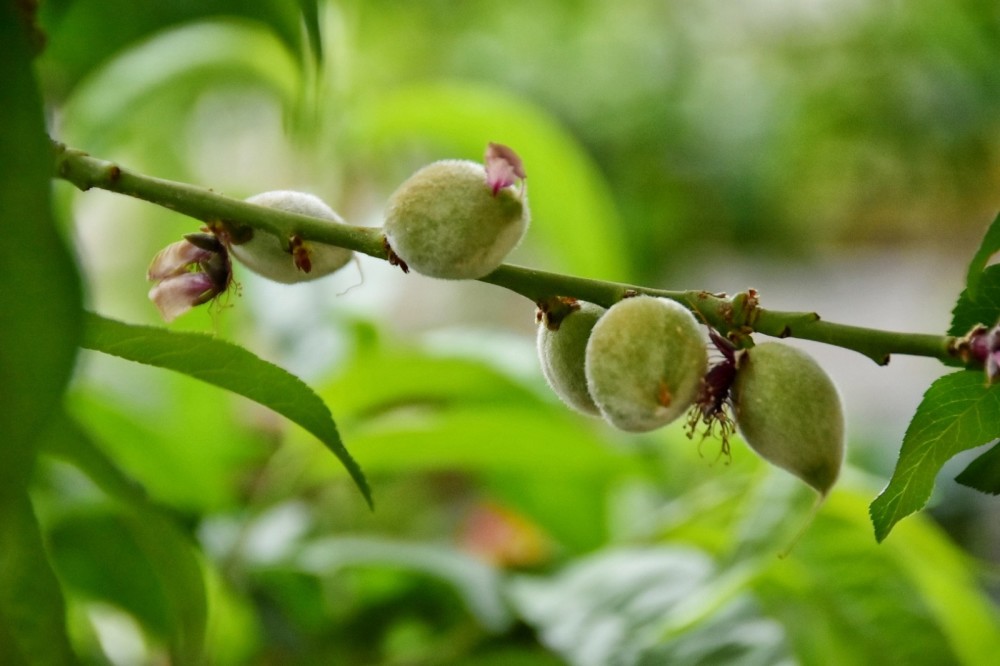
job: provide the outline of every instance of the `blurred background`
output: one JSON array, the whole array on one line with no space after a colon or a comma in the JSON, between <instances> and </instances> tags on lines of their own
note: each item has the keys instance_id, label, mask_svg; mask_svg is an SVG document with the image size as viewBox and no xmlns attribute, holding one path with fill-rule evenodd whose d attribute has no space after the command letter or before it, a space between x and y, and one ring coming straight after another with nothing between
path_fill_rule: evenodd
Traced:
<instances>
[{"instance_id":1,"label":"blurred background","mask_svg":"<svg viewBox=\"0 0 1000 666\"><path fill-rule=\"evenodd\" d=\"M358 264L312 284L279 286L236 267L237 288L217 305L184 315L171 328L212 332L300 375L326 399L346 444L372 480L378 509L370 513L335 459L316 440L264 409L186 377L84 352L68 403L73 437L98 461L89 466L54 455L40 467L34 495L60 576L69 591L75 641L94 663L177 663L185 642L205 642L211 664L712 664L987 663L1000 635L995 603L1000 544L996 501L951 482L976 451L945 466L928 512L906 519L881 546L875 543L866 508L890 475L908 421L929 383L947 370L932 360L897 357L884 369L849 351L804 343L835 379L845 400L849 430L848 470L789 559L776 558L806 518L813 495L785 473L767 469L740 443L722 460L716 440L690 441L679 424L645 436L627 435L566 410L544 385L534 352L534 304L487 284L431 280L362 256ZM534 221L512 262L579 275L673 289L759 290L765 308L816 311L831 321L916 332L944 332L969 259L1000 205L1000 9L989 0L903 3L811 0L468 2L381 0L152 3L132 0L47 0L39 16L49 42L37 65L56 139L151 175L198 184L238 198L277 188L314 192L353 224L379 225L386 198L414 169L441 157L479 160L489 140L512 145L525 162ZM85 272L89 308L111 318L160 326L144 271L157 250L198 228L196 222L142 201L56 184L59 212Z\"/></svg>"}]
</instances>

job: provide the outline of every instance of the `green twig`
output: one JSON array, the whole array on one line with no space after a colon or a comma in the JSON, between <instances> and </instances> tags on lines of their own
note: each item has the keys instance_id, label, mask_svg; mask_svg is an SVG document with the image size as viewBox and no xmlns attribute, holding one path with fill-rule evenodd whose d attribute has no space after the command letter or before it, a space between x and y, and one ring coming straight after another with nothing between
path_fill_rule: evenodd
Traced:
<instances>
[{"instance_id":1,"label":"green twig","mask_svg":"<svg viewBox=\"0 0 1000 666\"><path fill-rule=\"evenodd\" d=\"M818 341L856 351L881 364L887 363L892 353L935 358L949 364L957 364L960 339L951 336L884 331L823 321L816 313L774 311L759 307L753 290L732 297L700 291L671 291L560 274L505 264L480 280L511 290L537 303L559 296L569 296L608 307L628 295L645 294L669 298L687 306L711 326L735 339L745 341L747 333L756 332L775 337L793 337ZM332 244L385 260L389 258L381 229L348 225L334 225L306 216L251 204L191 185L142 175L55 142L55 176L86 190L94 187L143 199L205 222L234 221L286 237L298 236L303 239Z\"/></svg>"}]
</instances>

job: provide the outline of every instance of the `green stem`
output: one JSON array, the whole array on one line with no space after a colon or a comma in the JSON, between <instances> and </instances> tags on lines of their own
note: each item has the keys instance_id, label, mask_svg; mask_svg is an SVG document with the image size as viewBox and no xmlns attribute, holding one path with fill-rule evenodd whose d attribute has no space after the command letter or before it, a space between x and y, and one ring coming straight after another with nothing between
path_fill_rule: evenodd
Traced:
<instances>
[{"instance_id":1,"label":"green stem","mask_svg":"<svg viewBox=\"0 0 1000 666\"><path fill-rule=\"evenodd\" d=\"M771 311L758 306L753 291L732 297L700 291L671 291L560 274L505 264L480 280L511 290L537 303L559 296L569 296L608 307L629 295L644 294L668 298L684 304L717 330L745 339L746 333L755 332L776 337L793 337L818 341L856 351L881 364L887 363L891 353L930 357L952 365L957 362L959 339L951 336L884 331L823 321L816 313ZM205 222L233 221L289 238L297 235L303 239L340 246L387 261L389 255L381 229L348 225L334 225L306 216L251 204L191 185L142 175L55 142L55 175L85 191L94 187L143 199Z\"/></svg>"}]
</instances>

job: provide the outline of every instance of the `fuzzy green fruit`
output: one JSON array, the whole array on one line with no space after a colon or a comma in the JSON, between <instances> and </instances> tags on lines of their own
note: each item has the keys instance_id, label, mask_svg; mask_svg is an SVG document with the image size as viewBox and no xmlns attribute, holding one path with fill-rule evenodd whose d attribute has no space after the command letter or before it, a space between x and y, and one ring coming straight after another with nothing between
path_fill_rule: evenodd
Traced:
<instances>
[{"instance_id":1,"label":"fuzzy green fruit","mask_svg":"<svg viewBox=\"0 0 1000 666\"><path fill-rule=\"evenodd\" d=\"M582 413L596 415L600 413L589 392L585 371L585 358L587 343L592 329L606 310L598 305L578 301L578 307L555 323L546 316L541 317L538 330L537 345L541 368L550 387L565 404Z\"/></svg>"},{"instance_id":2,"label":"fuzzy green fruit","mask_svg":"<svg viewBox=\"0 0 1000 666\"><path fill-rule=\"evenodd\" d=\"M767 461L794 474L825 496L838 478L844 455L844 416L838 392L826 372L807 354L799 349L776 342L766 342L747 350L740 358L737 376L732 388L736 422L740 432L749 445Z\"/></svg>"},{"instance_id":3,"label":"fuzzy green fruit","mask_svg":"<svg viewBox=\"0 0 1000 666\"><path fill-rule=\"evenodd\" d=\"M394 253L408 267L423 275L448 279L477 279L495 270L522 238L530 219L524 193L512 187L503 187L494 194L488 184L485 167L472 161L444 160L423 167L402 184L391 197L387 207L384 231L388 243Z\"/></svg>"},{"instance_id":4,"label":"fuzzy green fruit","mask_svg":"<svg viewBox=\"0 0 1000 666\"><path fill-rule=\"evenodd\" d=\"M609 309L594 327L586 347L585 373L590 394L605 419L619 429L634 432L644 432L663 426L684 414L693 401L707 368L707 354L705 341L698 323L686 308L670 300L645 296L623 299Z\"/></svg>"},{"instance_id":5,"label":"fuzzy green fruit","mask_svg":"<svg viewBox=\"0 0 1000 666\"><path fill-rule=\"evenodd\" d=\"M343 267L350 261L352 254L350 250L332 245L310 241L293 242L263 231L248 229L249 238L243 239L242 228L239 240L231 239L229 248L232 256L257 274L280 283L294 283L312 280L328 275ZM265 192L248 198L246 202L327 220L336 224L345 224L339 215L318 197L302 192L281 190Z\"/></svg>"}]
</instances>

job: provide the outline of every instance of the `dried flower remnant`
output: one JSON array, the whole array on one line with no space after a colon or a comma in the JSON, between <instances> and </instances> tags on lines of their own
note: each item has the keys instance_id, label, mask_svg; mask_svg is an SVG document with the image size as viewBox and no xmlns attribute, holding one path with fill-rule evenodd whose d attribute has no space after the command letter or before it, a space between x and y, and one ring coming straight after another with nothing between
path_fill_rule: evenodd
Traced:
<instances>
[{"instance_id":1,"label":"dried flower remnant","mask_svg":"<svg viewBox=\"0 0 1000 666\"><path fill-rule=\"evenodd\" d=\"M502 188L511 186L520 181L522 189L526 175L522 161L514 150L505 145L491 142L488 146L485 153L485 163L487 183L495 197Z\"/></svg>"},{"instance_id":2,"label":"dried flower remnant","mask_svg":"<svg viewBox=\"0 0 1000 666\"><path fill-rule=\"evenodd\" d=\"M722 354L722 360L711 366L701 381L695 401L688 414L687 427L687 436L692 439L699 426L703 425L702 440L706 437L716 435L721 439L721 454L728 458L730 451L729 439L735 430L732 412L734 408L731 392L731 388L737 374L737 348L730 341L713 330L709 328L709 336L714 346Z\"/></svg>"},{"instance_id":3,"label":"dried flower remnant","mask_svg":"<svg viewBox=\"0 0 1000 666\"><path fill-rule=\"evenodd\" d=\"M982 364L988 385L996 383L1000 377L1000 324L989 328L979 324L958 342L958 353L966 363L973 361Z\"/></svg>"},{"instance_id":4,"label":"dried flower remnant","mask_svg":"<svg viewBox=\"0 0 1000 666\"><path fill-rule=\"evenodd\" d=\"M213 234L188 234L184 240L173 243L162 250L153 258L147 273L147 279L157 282L148 295L158 309L163 319L169 323L195 306L209 302L228 289L231 282L231 266L228 254L224 246Z\"/></svg>"}]
</instances>

